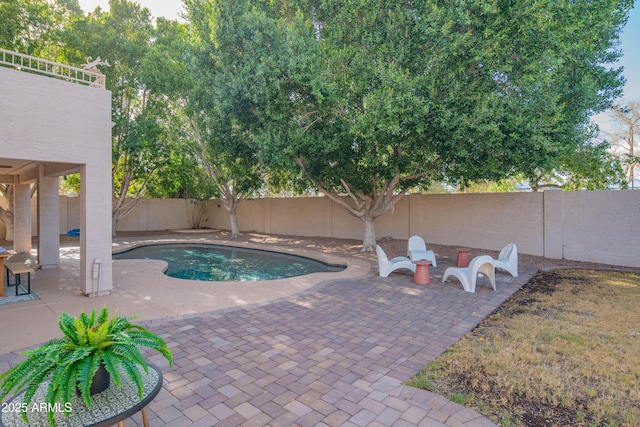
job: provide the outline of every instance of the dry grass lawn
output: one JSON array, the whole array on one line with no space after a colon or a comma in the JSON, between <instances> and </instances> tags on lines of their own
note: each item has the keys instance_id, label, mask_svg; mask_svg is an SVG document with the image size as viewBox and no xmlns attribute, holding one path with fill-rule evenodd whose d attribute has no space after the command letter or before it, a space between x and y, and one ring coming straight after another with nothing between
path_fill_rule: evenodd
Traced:
<instances>
[{"instance_id":1,"label":"dry grass lawn","mask_svg":"<svg viewBox=\"0 0 640 427\"><path fill-rule=\"evenodd\" d=\"M431 390L476 410L500 425L513 426L640 426L640 274L605 271L578 270L556 270L539 274L494 313L437 360L427 366L409 384Z\"/></svg>"}]
</instances>

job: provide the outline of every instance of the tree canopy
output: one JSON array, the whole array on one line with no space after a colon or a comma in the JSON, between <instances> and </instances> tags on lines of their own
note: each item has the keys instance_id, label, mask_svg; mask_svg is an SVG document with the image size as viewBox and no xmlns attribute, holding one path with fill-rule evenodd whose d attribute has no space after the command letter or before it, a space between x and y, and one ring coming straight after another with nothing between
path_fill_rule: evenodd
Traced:
<instances>
[{"instance_id":1,"label":"tree canopy","mask_svg":"<svg viewBox=\"0 0 640 427\"><path fill-rule=\"evenodd\" d=\"M603 188L620 172L618 163L607 154L604 145L592 143L596 129L589 124L589 117L611 106L623 83L621 70L611 67L620 55L617 45L620 34L633 0L483 0L400 2L392 0L185 0L188 24L152 17L148 10L129 0L110 0L108 13L98 8L85 16L75 0L13 0L0 3L0 43L4 47L80 65L91 55L110 62L102 68L113 96L114 224L135 206L135 198L144 193L205 198L217 191L232 217L241 199L259 190L268 176L301 189L312 187L364 222L363 251L375 248L375 219L392 210L407 192L426 188L435 181L464 186L470 183L526 176L534 187L546 177L563 174L572 188Z\"/></svg>"},{"instance_id":2,"label":"tree canopy","mask_svg":"<svg viewBox=\"0 0 640 427\"><path fill-rule=\"evenodd\" d=\"M234 81L223 102L243 110L252 117L256 153L269 165L287 165L305 176L315 187L363 221L365 232L363 250L372 250L375 245L374 219L391 210L409 188L422 188L435 179L456 183L486 179L497 180L521 173L530 178L559 168L567 153L578 151L592 135L587 124L590 115L607 107L620 92L621 70L607 67L620 55L615 46L632 2L604 0L594 1L446 1L400 2L389 0L352 0L246 1L214 0L206 2L208 47L212 58L227 57L227 76Z\"/></svg>"},{"instance_id":3,"label":"tree canopy","mask_svg":"<svg viewBox=\"0 0 640 427\"><path fill-rule=\"evenodd\" d=\"M154 21L148 10L131 1L125 0L110 0L108 12L97 9L81 19L75 20L67 33L64 45L67 57L74 63L83 63L88 55L98 57L107 62L100 70L106 75L107 88L112 94L112 148L113 200L112 208L113 230L115 235L117 223L135 208L140 197L145 194L151 182L156 185L156 193L163 189L180 193L180 189L187 188L187 184L170 185L163 179L168 176L181 177L168 168L181 165L190 160L179 155L184 146L173 130L177 106L173 95L177 87L184 85L187 73L185 58L188 32L184 24L159 18ZM157 176L163 171L167 172L161 177Z\"/></svg>"},{"instance_id":4,"label":"tree canopy","mask_svg":"<svg viewBox=\"0 0 640 427\"><path fill-rule=\"evenodd\" d=\"M187 17L192 22L192 56L191 67L192 85L187 97L186 112L188 119L189 137L194 141L197 148L199 162L216 188L219 196L230 216L232 237L238 236L237 208L245 198L254 194L264 186L268 176L265 165L256 154L257 137L260 133L259 123L255 119L255 110L251 101L242 97L248 80L254 77L253 58L242 55L243 43L262 43L260 39L251 40L253 36L243 32L247 23L238 23L237 19L255 19L250 13L245 15L242 8L251 9L251 3L241 2L219 5L200 0L186 0ZM217 34L214 45L209 37L213 32ZM223 9L228 6L231 11ZM219 19L223 14L225 19Z\"/></svg>"}]
</instances>

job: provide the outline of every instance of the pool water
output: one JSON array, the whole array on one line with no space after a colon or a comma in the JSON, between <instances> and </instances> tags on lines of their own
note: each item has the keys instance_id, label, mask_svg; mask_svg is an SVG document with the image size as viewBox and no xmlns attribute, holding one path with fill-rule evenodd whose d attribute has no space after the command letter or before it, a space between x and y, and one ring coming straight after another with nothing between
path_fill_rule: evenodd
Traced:
<instances>
[{"instance_id":1,"label":"pool water","mask_svg":"<svg viewBox=\"0 0 640 427\"><path fill-rule=\"evenodd\" d=\"M256 281L288 278L318 272L337 272L346 269L344 265L332 265L308 258L276 252L243 248L213 245L170 244L143 246L112 255L114 260L129 259L152 259L168 261L168 268L165 272L168 276L183 279L205 281Z\"/></svg>"}]
</instances>

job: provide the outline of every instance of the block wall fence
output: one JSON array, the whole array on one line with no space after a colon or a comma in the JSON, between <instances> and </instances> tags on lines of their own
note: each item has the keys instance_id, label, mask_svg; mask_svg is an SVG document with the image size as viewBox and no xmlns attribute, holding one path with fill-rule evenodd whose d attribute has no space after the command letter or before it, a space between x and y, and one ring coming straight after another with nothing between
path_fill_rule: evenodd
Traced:
<instances>
[{"instance_id":1,"label":"block wall fence","mask_svg":"<svg viewBox=\"0 0 640 427\"><path fill-rule=\"evenodd\" d=\"M519 193L408 195L394 209L376 220L376 236L378 240L383 238L406 239L412 235L420 235L429 243L493 250L500 250L506 243L515 242L521 253L550 258L602 263L621 266L640 267L640 191L597 191L575 192L548 191L536 193ZM362 222L325 197L302 198L269 198L244 201L237 210L240 231L270 234L329 237L361 240L363 236ZM119 223L118 231L150 231L192 228L192 217L196 202L182 199L143 199L134 211ZM79 204L77 198L60 196L60 233L79 226ZM208 213L207 228L230 230L228 213L219 200L206 201ZM0 238L5 234L0 222Z\"/></svg>"}]
</instances>

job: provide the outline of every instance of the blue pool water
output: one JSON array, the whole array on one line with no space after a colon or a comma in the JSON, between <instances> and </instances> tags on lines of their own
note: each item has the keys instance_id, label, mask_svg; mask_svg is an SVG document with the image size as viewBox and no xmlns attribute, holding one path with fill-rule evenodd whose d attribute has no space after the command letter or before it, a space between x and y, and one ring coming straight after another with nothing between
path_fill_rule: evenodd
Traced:
<instances>
[{"instance_id":1,"label":"blue pool water","mask_svg":"<svg viewBox=\"0 0 640 427\"><path fill-rule=\"evenodd\" d=\"M151 259L164 260L168 262L168 268L165 274L176 278L205 281L252 281L269 280L293 277L318 272L337 272L346 269L344 265L332 265L308 258L276 252L214 245L170 244L143 246L112 255L114 260L127 259Z\"/></svg>"}]
</instances>

